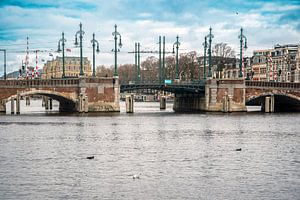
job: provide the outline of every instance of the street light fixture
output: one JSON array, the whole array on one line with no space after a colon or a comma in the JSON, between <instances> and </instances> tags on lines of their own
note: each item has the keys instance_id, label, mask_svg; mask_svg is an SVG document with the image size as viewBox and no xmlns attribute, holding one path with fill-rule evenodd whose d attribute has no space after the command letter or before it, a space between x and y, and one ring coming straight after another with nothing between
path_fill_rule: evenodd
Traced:
<instances>
[{"instance_id":1,"label":"street light fixture","mask_svg":"<svg viewBox=\"0 0 300 200\"><path fill-rule=\"evenodd\" d=\"M247 39L243 34L243 28L241 28L241 30L239 31L241 31L239 36L238 37L240 40L240 55L239 70L239 77L243 77L242 68L242 59L243 61L242 50L243 48L245 49L247 49ZM243 42L244 44L244 48L243 46ZM244 39L246 40L243 40Z\"/></svg>"},{"instance_id":2,"label":"street light fixture","mask_svg":"<svg viewBox=\"0 0 300 200\"><path fill-rule=\"evenodd\" d=\"M204 81L206 78L206 57L207 43L207 36L205 36L205 42L203 43L204 49L204 64L203 62L204 66L204 70L203 75ZM199 78L200 76L200 68L199 70Z\"/></svg>"},{"instance_id":3,"label":"street light fixture","mask_svg":"<svg viewBox=\"0 0 300 200\"><path fill-rule=\"evenodd\" d=\"M58 52L59 52L61 51L60 44L62 44L62 55L63 69L62 78L66 77L65 76L65 61L64 50L66 39L64 37L64 32L62 32L62 38L59 40L58 45Z\"/></svg>"},{"instance_id":4,"label":"street light fixture","mask_svg":"<svg viewBox=\"0 0 300 200\"><path fill-rule=\"evenodd\" d=\"M210 26L209 31L209 35L205 36L209 38L209 47L208 51L209 55L209 70L208 77L212 77L212 72L211 70L212 66L211 53L212 51L211 46L212 42L212 38L214 38L214 35L210 32L212 32L212 28Z\"/></svg>"},{"instance_id":5,"label":"street light fixture","mask_svg":"<svg viewBox=\"0 0 300 200\"><path fill-rule=\"evenodd\" d=\"M175 53L174 48L175 44L176 46L176 61L175 76L175 80L177 80L178 82L179 78L179 70L178 55L178 51L180 43L179 41L179 37L177 34L176 41L173 45L173 53Z\"/></svg>"},{"instance_id":6,"label":"street light fixture","mask_svg":"<svg viewBox=\"0 0 300 200\"><path fill-rule=\"evenodd\" d=\"M93 71L92 76L95 77L95 43L97 43L97 47L96 52L99 53L100 52L99 47L99 43L96 39L95 41L95 33L93 33L93 39L91 41L93 48Z\"/></svg>"},{"instance_id":7,"label":"street light fixture","mask_svg":"<svg viewBox=\"0 0 300 200\"><path fill-rule=\"evenodd\" d=\"M116 77L118 76L117 65L117 52L121 50L117 49L117 41L118 37L116 36L119 36L119 43L118 45L120 49L122 47L121 36L119 32L117 32L117 25L113 26L115 27L115 31L113 32L112 33L113 37L114 35L115 44L115 48L113 50L115 53L115 61L114 76Z\"/></svg>"},{"instance_id":8,"label":"street light fixture","mask_svg":"<svg viewBox=\"0 0 300 200\"><path fill-rule=\"evenodd\" d=\"M80 23L80 30L76 32L75 37L75 44L77 47L78 43L77 36L79 33L80 45L80 74L78 75L83 76L84 76L83 67L83 58L81 57L83 57L82 53L83 55L82 48L82 42L83 36L85 33L82 29L82 23Z\"/></svg>"}]
</instances>

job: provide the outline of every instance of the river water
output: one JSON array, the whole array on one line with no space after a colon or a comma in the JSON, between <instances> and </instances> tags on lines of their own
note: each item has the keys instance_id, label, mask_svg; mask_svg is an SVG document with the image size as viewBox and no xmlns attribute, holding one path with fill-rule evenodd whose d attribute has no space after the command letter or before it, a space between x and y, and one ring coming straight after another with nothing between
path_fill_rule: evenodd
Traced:
<instances>
[{"instance_id":1,"label":"river water","mask_svg":"<svg viewBox=\"0 0 300 200\"><path fill-rule=\"evenodd\" d=\"M54 105L54 110L46 113L41 106L41 101L32 101L30 107L21 104L21 115L0 115L0 199L187 199L300 199L300 114L294 113L273 114L255 113L196 113L192 114L174 113L171 104L167 104L167 110L159 111L159 103L135 103L135 114L125 114L124 102L121 102L121 113L109 114L60 115L57 111L57 104ZM88 156L95 156L92 160L85 159ZM133 179L133 175L138 175L140 179ZM243 150L237 152L238 147Z\"/></svg>"}]
</instances>

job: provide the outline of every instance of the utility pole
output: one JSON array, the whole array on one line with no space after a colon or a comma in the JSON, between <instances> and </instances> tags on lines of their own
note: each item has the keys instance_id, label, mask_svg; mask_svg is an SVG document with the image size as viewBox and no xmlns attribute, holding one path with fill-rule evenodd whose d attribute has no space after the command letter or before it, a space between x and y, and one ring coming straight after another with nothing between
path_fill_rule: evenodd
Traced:
<instances>
[{"instance_id":1,"label":"utility pole","mask_svg":"<svg viewBox=\"0 0 300 200\"><path fill-rule=\"evenodd\" d=\"M247 47L247 39L243 34L243 28L241 28L240 31L240 35L238 37L240 40L240 55L239 70L239 76L240 78L243 77L242 66L244 65L242 64L243 58L243 54L242 56L243 50L242 52L243 46L243 39L245 39L244 46L245 50ZM268 75L269 77L269 74Z\"/></svg>"},{"instance_id":2,"label":"utility pole","mask_svg":"<svg viewBox=\"0 0 300 200\"><path fill-rule=\"evenodd\" d=\"M83 67L83 57L82 46L82 42L83 36L85 33L82 29L82 23L80 23L80 30L76 32L75 37L75 45L78 45L77 36L79 33L80 43L80 74L78 75L83 76L84 76Z\"/></svg>"},{"instance_id":3,"label":"utility pole","mask_svg":"<svg viewBox=\"0 0 300 200\"><path fill-rule=\"evenodd\" d=\"M136 44L139 45L137 47L138 53L137 54L137 58L138 68L136 69L138 69L137 73L138 71L138 85L140 82L140 78L141 80L140 73L140 43Z\"/></svg>"},{"instance_id":4,"label":"utility pole","mask_svg":"<svg viewBox=\"0 0 300 200\"><path fill-rule=\"evenodd\" d=\"M174 52L174 47L176 44L176 64L175 75L175 79L178 83L179 79L179 66L178 55L178 51L180 43L179 41L179 37L177 34L176 41L173 45L173 54Z\"/></svg>"},{"instance_id":5,"label":"utility pole","mask_svg":"<svg viewBox=\"0 0 300 200\"><path fill-rule=\"evenodd\" d=\"M208 51L209 55L209 70L208 77L212 77L212 70L211 72L212 64L211 54L212 50L211 48L212 44L212 38L214 38L214 35L212 33L212 28L210 27L209 31L209 35L205 37L209 37L209 53Z\"/></svg>"},{"instance_id":6,"label":"utility pole","mask_svg":"<svg viewBox=\"0 0 300 200\"><path fill-rule=\"evenodd\" d=\"M6 78L7 74L6 76L6 49L0 49L0 51L3 51L4 53L4 77L3 75L4 79L5 81L7 77Z\"/></svg>"},{"instance_id":7,"label":"utility pole","mask_svg":"<svg viewBox=\"0 0 300 200\"><path fill-rule=\"evenodd\" d=\"M60 44L62 43L62 61L63 69L62 78L66 77L65 76L65 59L64 50L66 39L64 37L64 32L62 32L62 38L59 40L58 45L58 52L59 52L61 51Z\"/></svg>"},{"instance_id":8,"label":"utility pole","mask_svg":"<svg viewBox=\"0 0 300 200\"><path fill-rule=\"evenodd\" d=\"M137 43L135 43L135 49L134 54L135 52L135 72L136 76L135 79L135 83L138 83L138 73L137 58Z\"/></svg>"},{"instance_id":9,"label":"utility pole","mask_svg":"<svg viewBox=\"0 0 300 200\"><path fill-rule=\"evenodd\" d=\"M95 42L97 45L97 50L96 50L98 54L100 52L99 47L99 43L95 38L95 33L93 33L93 39L91 41L93 48L93 71L92 76L95 77L96 76L95 73L95 45L96 47Z\"/></svg>"},{"instance_id":10,"label":"utility pole","mask_svg":"<svg viewBox=\"0 0 300 200\"><path fill-rule=\"evenodd\" d=\"M162 67L161 52L161 36L159 36L159 84L162 84L162 72L161 74L162 70L161 71Z\"/></svg>"},{"instance_id":11,"label":"utility pole","mask_svg":"<svg viewBox=\"0 0 300 200\"><path fill-rule=\"evenodd\" d=\"M117 25L113 26L115 27L115 31L111 34L114 36L115 46L114 50L115 56L115 63L114 72L114 76L116 77L118 76L117 65L117 52L121 50L117 49L117 41L118 37L116 36L119 36L119 48L123 47L122 46L121 40L121 36L119 32L117 32Z\"/></svg>"},{"instance_id":12,"label":"utility pole","mask_svg":"<svg viewBox=\"0 0 300 200\"><path fill-rule=\"evenodd\" d=\"M164 73L165 69L165 36L163 36L163 51L162 66L161 70L162 78L162 85L164 83L165 75Z\"/></svg>"},{"instance_id":13,"label":"utility pole","mask_svg":"<svg viewBox=\"0 0 300 200\"><path fill-rule=\"evenodd\" d=\"M204 71L203 75L204 81L206 78L206 57L207 43L207 36L205 36L205 42L203 43L204 47L204 64L203 62L204 66Z\"/></svg>"}]
</instances>

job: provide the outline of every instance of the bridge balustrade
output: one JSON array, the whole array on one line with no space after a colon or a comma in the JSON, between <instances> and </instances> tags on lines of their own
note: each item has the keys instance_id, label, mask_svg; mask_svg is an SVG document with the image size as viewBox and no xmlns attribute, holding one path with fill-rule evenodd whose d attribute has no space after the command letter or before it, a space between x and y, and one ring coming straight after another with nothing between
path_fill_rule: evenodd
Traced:
<instances>
[{"instance_id":1,"label":"bridge balustrade","mask_svg":"<svg viewBox=\"0 0 300 200\"><path fill-rule=\"evenodd\" d=\"M0 80L0 87L21 87L28 86L26 87L43 86L57 86L74 85L78 85L79 83L79 79L30 79L26 80Z\"/></svg>"},{"instance_id":2,"label":"bridge balustrade","mask_svg":"<svg viewBox=\"0 0 300 200\"><path fill-rule=\"evenodd\" d=\"M259 81L245 81L246 86L251 87L256 87L273 88L290 89L300 89L300 83L290 82L275 82Z\"/></svg>"}]
</instances>

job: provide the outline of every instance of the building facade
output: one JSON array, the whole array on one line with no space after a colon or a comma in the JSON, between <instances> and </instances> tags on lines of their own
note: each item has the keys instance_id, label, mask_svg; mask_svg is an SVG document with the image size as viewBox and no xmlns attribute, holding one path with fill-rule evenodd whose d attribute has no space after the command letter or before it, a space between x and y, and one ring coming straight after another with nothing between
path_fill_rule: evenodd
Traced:
<instances>
[{"instance_id":1,"label":"building facade","mask_svg":"<svg viewBox=\"0 0 300 200\"><path fill-rule=\"evenodd\" d=\"M62 78L63 70L63 64L62 57L56 57L55 59L46 62L43 68L43 73L41 77L44 79L58 78ZM80 69L80 57L65 57L65 77L79 77ZM92 74L91 66L90 61L86 58L88 57L83 57L83 68L84 76L91 76Z\"/></svg>"},{"instance_id":2,"label":"building facade","mask_svg":"<svg viewBox=\"0 0 300 200\"><path fill-rule=\"evenodd\" d=\"M238 76L238 72L237 63L238 59L234 58L224 57L216 56L212 56L211 61L212 59L212 66L211 68L212 78L237 78ZM197 58L200 66L200 77L203 77L204 69L204 57L202 56ZM206 75L208 78L209 70L209 66L208 57L206 57Z\"/></svg>"},{"instance_id":3,"label":"building facade","mask_svg":"<svg viewBox=\"0 0 300 200\"><path fill-rule=\"evenodd\" d=\"M267 79L267 63L268 55L270 54L270 50L256 50L253 52L252 65L252 80L257 81L266 81Z\"/></svg>"},{"instance_id":4,"label":"building facade","mask_svg":"<svg viewBox=\"0 0 300 200\"><path fill-rule=\"evenodd\" d=\"M259 81L264 81L287 82L299 82L299 66L300 54L299 56L300 45L288 44L290 45L275 45L274 49L260 50L253 51L252 75L253 73L252 80Z\"/></svg>"}]
</instances>

